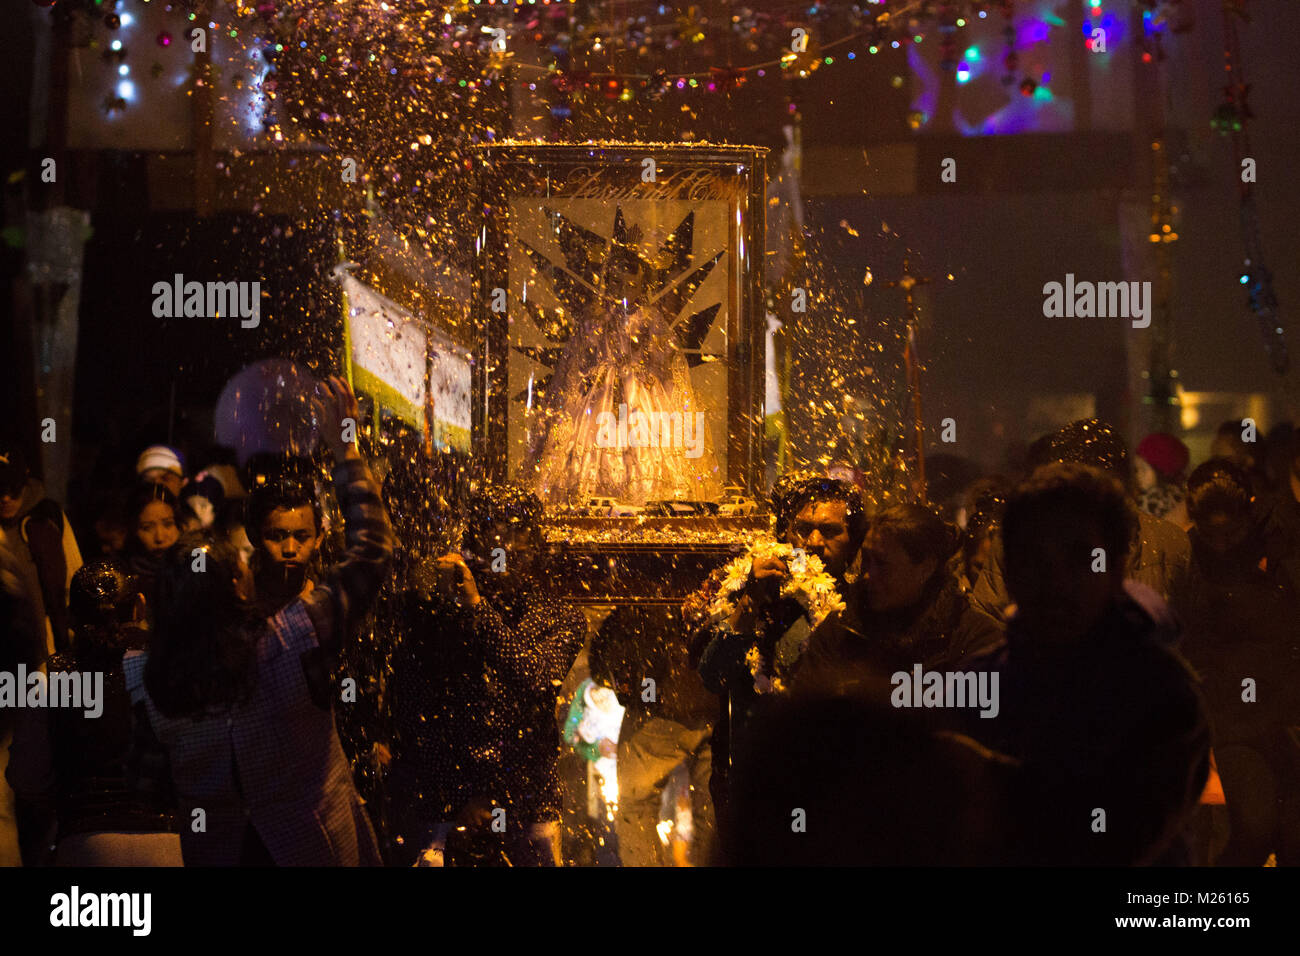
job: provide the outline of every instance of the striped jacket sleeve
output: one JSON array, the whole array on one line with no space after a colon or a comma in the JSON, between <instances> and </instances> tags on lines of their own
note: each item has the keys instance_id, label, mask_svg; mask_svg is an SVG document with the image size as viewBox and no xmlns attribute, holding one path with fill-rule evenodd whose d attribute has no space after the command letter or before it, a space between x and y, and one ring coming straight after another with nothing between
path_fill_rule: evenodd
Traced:
<instances>
[{"instance_id":1,"label":"striped jacket sleeve","mask_svg":"<svg viewBox=\"0 0 1300 956\"><path fill-rule=\"evenodd\" d=\"M386 576L395 546L395 538L386 512L381 501L379 487L364 461L351 458L340 463L333 473L344 523L346 550L341 560L326 570L317 586L303 599L321 647L329 654L336 654L345 637L367 612Z\"/></svg>"}]
</instances>

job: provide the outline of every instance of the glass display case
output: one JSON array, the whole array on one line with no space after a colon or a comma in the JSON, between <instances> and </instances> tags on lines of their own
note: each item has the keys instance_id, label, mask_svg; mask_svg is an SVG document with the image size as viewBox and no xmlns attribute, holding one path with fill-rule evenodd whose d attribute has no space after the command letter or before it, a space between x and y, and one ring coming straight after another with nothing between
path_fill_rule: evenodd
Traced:
<instances>
[{"instance_id":1,"label":"glass display case","mask_svg":"<svg viewBox=\"0 0 1300 956\"><path fill-rule=\"evenodd\" d=\"M754 147L633 143L568 145L507 143L480 147L478 172L484 224L475 239L479 265L475 306L481 338L474 388L474 451L492 477L518 482L540 495L556 547L583 567L581 596L610 593L610 587L594 584L585 562L600 566L599 578L609 579L611 565L643 565L654 555L726 556L766 528L767 518L752 505L763 480L763 269L766 150ZM639 587L625 577L621 589L632 599ZM673 567L645 570L674 581Z\"/></svg>"}]
</instances>

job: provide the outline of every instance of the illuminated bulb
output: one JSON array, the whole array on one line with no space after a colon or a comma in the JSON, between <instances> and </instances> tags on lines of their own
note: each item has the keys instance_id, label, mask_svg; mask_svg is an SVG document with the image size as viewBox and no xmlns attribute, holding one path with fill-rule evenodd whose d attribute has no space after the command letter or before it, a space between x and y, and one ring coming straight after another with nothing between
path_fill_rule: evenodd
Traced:
<instances>
[{"instance_id":1,"label":"illuminated bulb","mask_svg":"<svg viewBox=\"0 0 1300 956\"><path fill-rule=\"evenodd\" d=\"M134 99L135 92L133 83L128 80L124 80L118 84L117 89L118 96L125 100L130 101Z\"/></svg>"},{"instance_id":2,"label":"illuminated bulb","mask_svg":"<svg viewBox=\"0 0 1300 956\"><path fill-rule=\"evenodd\" d=\"M128 65L124 64L121 64L118 69L119 75L124 76L129 75L130 70Z\"/></svg>"}]
</instances>

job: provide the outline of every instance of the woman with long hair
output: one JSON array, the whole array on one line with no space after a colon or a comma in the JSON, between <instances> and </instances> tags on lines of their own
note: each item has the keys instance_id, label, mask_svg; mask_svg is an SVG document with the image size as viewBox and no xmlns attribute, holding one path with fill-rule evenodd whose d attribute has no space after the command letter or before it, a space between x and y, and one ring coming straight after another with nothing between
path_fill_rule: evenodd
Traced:
<instances>
[{"instance_id":1,"label":"woman with long hair","mask_svg":"<svg viewBox=\"0 0 1300 956\"><path fill-rule=\"evenodd\" d=\"M126 504L126 542L122 556L147 602L152 603L154 587L168 551L180 538L182 523L182 509L176 496L162 483L140 482L129 494Z\"/></svg>"}]
</instances>

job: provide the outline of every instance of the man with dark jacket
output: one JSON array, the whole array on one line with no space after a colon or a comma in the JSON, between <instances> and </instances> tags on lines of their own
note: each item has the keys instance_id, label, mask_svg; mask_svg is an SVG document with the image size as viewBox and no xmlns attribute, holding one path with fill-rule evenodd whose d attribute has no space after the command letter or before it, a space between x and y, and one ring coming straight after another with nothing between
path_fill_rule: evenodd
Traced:
<instances>
[{"instance_id":1,"label":"man with dark jacket","mask_svg":"<svg viewBox=\"0 0 1300 956\"><path fill-rule=\"evenodd\" d=\"M1119 482L1087 466L1057 464L1041 467L1010 499L1003 522L1008 586L1018 608L1008 626L1007 647L971 667L996 671L1001 678L999 717L969 723L986 744L1023 762L1016 798L1020 828L1014 855L1024 863L1066 865L1131 865L1163 860L1196 803L1208 777L1210 734L1201 692L1189 667L1172 649L1178 625L1153 590L1123 577L1136 516Z\"/></svg>"},{"instance_id":2,"label":"man with dark jacket","mask_svg":"<svg viewBox=\"0 0 1300 956\"><path fill-rule=\"evenodd\" d=\"M1185 598L1191 550L1187 534L1171 522L1139 512L1129 547L1125 576L1148 586L1177 610ZM1087 465L1110 474L1127 489L1130 482L1130 465L1127 449L1122 439L1108 423L1095 419L1073 421L1037 444L1037 453L1030 463L1031 470L1037 466L1057 462ZM1004 548L1000 530L994 530L988 560L976 581L972 594L973 603L990 615L1003 617L1012 601L1005 579Z\"/></svg>"},{"instance_id":3,"label":"man with dark jacket","mask_svg":"<svg viewBox=\"0 0 1300 956\"><path fill-rule=\"evenodd\" d=\"M994 651L1003 641L1003 624L972 606L948 568L948 559L956 547L954 535L938 515L921 505L898 505L876 515L862 548L864 577L848 589L845 610L830 617L813 633L799 667L794 687L804 693L840 693L848 690L842 683L852 675L873 673L886 678L897 672L910 672L918 663L926 671L964 670L964 661Z\"/></svg>"},{"instance_id":4,"label":"man with dark jacket","mask_svg":"<svg viewBox=\"0 0 1300 956\"><path fill-rule=\"evenodd\" d=\"M731 855L724 844L729 830L726 817L731 742L759 697L751 660L758 659L779 678L793 674L816 622L809 621L809 610L794 599L780 597L780 586L791 575L791 568L779 557L756 557L731 620L715 622L709 620L709 607L720 587L725 569L720 568L682 606L690 637L691 655L709 692L718 695L719 709L713 725L711 790L720 841L720 859ZM838 596L844 594L847 575L865 535L867 522L864 504L856 487L846 481L797 472L778 481L772 493L777 539L816 557L835 581Z\"/></svg>"}]
</instances>

